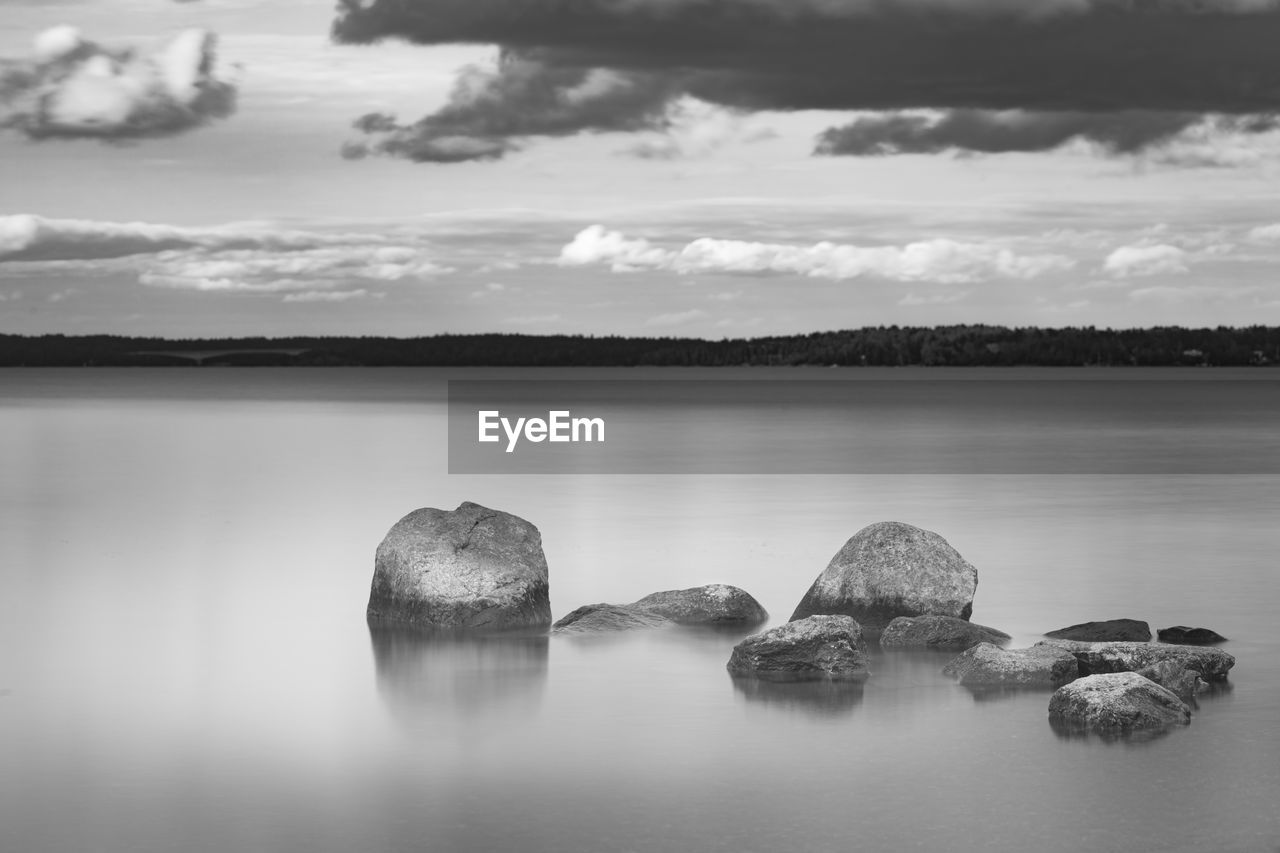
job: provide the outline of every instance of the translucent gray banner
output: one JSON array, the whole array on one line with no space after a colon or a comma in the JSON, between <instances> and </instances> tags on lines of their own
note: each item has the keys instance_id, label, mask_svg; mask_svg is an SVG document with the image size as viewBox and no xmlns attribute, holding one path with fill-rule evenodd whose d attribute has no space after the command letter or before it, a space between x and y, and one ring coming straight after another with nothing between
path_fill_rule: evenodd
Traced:
<instances>
[{"instance_id":1,"label":"translucent gray banner","mask_svg":"<svg viewBox=\"0 0 1280 853\"><path fill-rule=\"evenodd\" d=\"M449 380L449 472L458 474L1280 474L1280 381L1056 380L913 380Z\"/></svg>"}]
</instances>

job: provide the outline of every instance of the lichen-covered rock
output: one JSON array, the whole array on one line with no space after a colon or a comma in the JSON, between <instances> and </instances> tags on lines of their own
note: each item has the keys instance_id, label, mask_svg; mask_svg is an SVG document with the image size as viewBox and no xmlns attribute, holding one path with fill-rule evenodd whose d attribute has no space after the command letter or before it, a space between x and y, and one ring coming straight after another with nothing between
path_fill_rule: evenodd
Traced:
<instances>
[{"instance_id":1,"label":"lichen-covered rock","mask_svg":"<svg viewBox=\"0 0 1280 853\"><path fill-rule=\"evenodd\" d=\"M1056 688L1073 680L1080 674L1075 657L1068 651L1043 645L1019 649L1006 649L984 642L965 650L944 667L943 673L957 679L961 685L976 687L1005 687Z\"/></svg>"},{"instance_id":2,"label":"lichen-covered rock","mask_svg":"<svg viewBox=\"0 0 1280 853\"><path fill-rule=\"evenodd\" d=\"M1168 628L1158 629L1157 636L1160 642L1176 644L1193 645L1209 645L1227 641L1227 638L1210 629L1200 627L1192 628L1185 626L1173 626Z\"/></svg>"},{"instance_id":3,"label":"lichen-covered rock","mask_svg":"<svg viewBox=\"0 0 1280 853\"><path fill-rule=\"evenodd\" d=\"M953 617L928 615L915 617L897 617L888 624L880 636L881 647L918 647L963 650L983 642L999 646L1008 643L1011 639L1010 635L992 628Z\"/></svg>"},{"instance_id":4,"label":"lichen-covered rock","mask_svg":"<svg viewBox=\"0 0 1280 853\"><path fill-rule=\"evenodd\" d=\"M1167 689L1189 704L1194 700L1195 696L1206 689L1206 685L1197 672L1184 668L1175 660L1163 660L1137 671L1138 674Z\"/></svg>"},{"instance_id":5,"label":"lichen-covered rock","mask_svg":"<svg viewBox=\"0 0 1280 853\"><path fill-rule=\"evenodd\" d=\"M602 603L579 607L554 623L551 633L586 633L619 631L660 627L671 623L665 617L629 606L622 606Z\"/></svg>"},{"instance_id":6,"label":"lichen-covered rock","mask_svg":"<svg viewBox=\"0 0 1280 853\"><path fill-rule=\"evenodd\" d=\"M1078 659L1081 675L1121 672L1135 672L1164 661L1172 661L1182 669L1192 670L1206 681L1224 680L1235 663L1235 657L1223 651L1204 647L1161 643L1127 642L1091 643L1062 640L1045 640L1036 646L1051 646L1069 651Z\"/></svg>"},{"instance_id":7,"label":"lichen-covered rock","mask_svg":"<svg viewBox=\"0 0 1280 853\"><path fill-rule=\"evenodd\" d=\"M1048 632L1044 636L1051 638L1086 642L1131 641L1151 641L1152 635L1148 623L1139 620L1127 619L1096 621L1078 624Z\"/></svg>"},{"instance_id":8,"label":"lichen-covered rock","mask_svg":"<svg viewBox=\"0 0 1280 853\"><path fill-rule=\"evenodd\" d=\"M860 625L849 616L810 616L749 637L734 647L727 668L732 675L778 681L836 680L861 681L869 677L867 652Z\"/></svg>"},{"instance_id":9,"label":"lichen-covered rock","mask_svg":"<svg viewBox=\"0 0 1280 853\"><path fill-rule=\"evenodd\" d=\"M977 570L936 533L899 522L881 522L866 527L849 539L814 582L793 613L792 620L818 614L840 614L854 617L870 636L878 636L891 620L899 616L942 615L968 620L977 584Z\"/></svg>"},{"instance_id":10,"label":"lichen-covered rock","mask_svg":"<svg viewBox=\"0 0 1280 853\"><path fill-rule=\"evenodd\" d=\"M650 594L632 604L632 608L656 614L682 625L749 625L761 623L768 620L768 614L755 598L740 588L723 584L712 584L688 589L663 591Z\"/></svg>"},{"instance_id":11,"label":"lichen-covered rock","mask_svg":"<svg viewBox=\"0 0 1280 853\"><path fill-rule=\"evenodd\" d=\"M1119 672L1082 677L1058 689L1049 700L1049 716L1064 725L1105 732L1116 732L1184 725L1190 721L1191 712L1187 705L1169 690L1134 672Z\"/></svg>"},{"instance_id":12,"label":"lichen-covered rock","mask_svg":"<svg viewBox=\"0 0 1280 853\"><path fill-rule=\"evenodd\" d=\"M370 620L410 624L425 628L502 630L546 628L551 622L548 571L538 529L526 520L466 501L453 511L430 508L415 510L395 524L378 547L367 613Z\"/></svg>"}]
</instances>

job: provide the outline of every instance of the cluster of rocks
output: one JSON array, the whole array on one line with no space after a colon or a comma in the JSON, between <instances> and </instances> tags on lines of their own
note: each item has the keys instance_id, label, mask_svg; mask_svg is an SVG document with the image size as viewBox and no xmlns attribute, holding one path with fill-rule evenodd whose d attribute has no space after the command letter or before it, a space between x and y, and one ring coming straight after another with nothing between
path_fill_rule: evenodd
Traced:
<instances>
[{"instance_id":1,"label":"cluster of rocks","mask_svg":"<svg viewBox=\"0 0 1280 853\"><path fill-rule=\"evenodd\" d=\"M1048 713L1057 728L1130 732L1188 723L1194 697L1212 682L1225 680L1235 661L1231 654L1208 647L1226 639L1209 629L1177 626L1159 630L1155 643L1148 623L1130 619L1083 623L1048 632L1047 639L1027 648L1004 648L1013 638L999 630L970 622L978 571L938 534L896 521L869 525L849 539L805 593L788 623L743 639L733 649L726 668L735 679L763 682L861 683L871 676L868 641L887 649L916 648L959 652L941 671L974 689L1053 689ZM629 604L592 604L577 608L552 625L547 566L538 529L522 518L465 502L455 510L419 509L396 523L378 548L367 614L371 621L455 631L528 629L566 635L593 634L676 625L749 627L765 622L769 616L756 599L740 588L721 584L654 593Z\"/></svg>"}]
</instances>

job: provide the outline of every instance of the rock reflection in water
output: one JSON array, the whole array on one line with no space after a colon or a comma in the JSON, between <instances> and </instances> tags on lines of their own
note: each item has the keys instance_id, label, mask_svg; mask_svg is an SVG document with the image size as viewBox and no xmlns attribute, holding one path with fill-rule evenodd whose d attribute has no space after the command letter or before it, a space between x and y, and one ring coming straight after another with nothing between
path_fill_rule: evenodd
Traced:
<instances>
[{"instance_id":1,"label":"rock reflection in water","mask_svg":"<svg viewBox=\"0 0 1280 853\"><path fill-rule=\"evenodd\" d=\"M394 715L409 723L436 715L525 715L540 703L547 675L548 641L547 635L494 635L471 637L385 626L370 622L369 626L379 692Z\"/></svg>"},{"instance_id":2,"label":"rock reflection in water","mask_svg":"<svg viewBox=\"0 0 1280 853\"><path fill-rule=\"evenodd\" d=\"M1102 743L1135 746L1145 745L1166 737L1175 729L1182 729L1186 726L1176 725L1153 728L1131 729L1099 729L1068 721L1056 716L1049 716L1050 728L1058 738L1068 741L1087 742L1097 741Z\"/></svg>"},{"instance_id":3,"label":"rock reflection in water","mask_svg":"<svg viewBox=\"0 0 1280 853\"><path fill-rule=\"evenodd\" d=\"M749 702L757 702L786 710L802 711L816 716L835 717L850 712L863 701L864 683L851 681L808 681L790 682L768 681L755 678L731 677L735 690Z\"/></svg>"}]
</instances>

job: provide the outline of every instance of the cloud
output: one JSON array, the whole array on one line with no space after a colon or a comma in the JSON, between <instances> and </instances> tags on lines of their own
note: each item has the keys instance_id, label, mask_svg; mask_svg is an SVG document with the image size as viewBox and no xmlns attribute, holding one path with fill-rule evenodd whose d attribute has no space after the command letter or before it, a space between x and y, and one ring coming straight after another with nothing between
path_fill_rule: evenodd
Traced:
<instances>
[{"instance_id":1,"label":"cloud","mask_svg":"<svg viewBox=\"0 0 1280 853\"><path fill-rule=\"evenodd\" d=\"M281 301L285 303L309 303L313 302L332 303L338 303L369 298L381 298L385 295L381 293L371 293L365 289L343 291L307 291L299 293L289 293L283 296Z\"/></svg>"},{"instance_id":2,"label":"cloud","mask_svg":"<svg viewBox=\"0 0 1280 853\"><path fill-rule=\"evenodd\" d=\"M1167 244L1121 246L1113 251L1104 259L1103 270L1106 274L1119 278L1142 277L1165 274L1184 274L1188 272L1188 252L1178 247Z\"/></svg>"},{"instance_id":3,"label":"cloud","mask_svg":"<svg viewBox=\"0 0 1280 853\"><path fill-rule=\"evenodd\" d=\"M109 48L84 39L74 27L56 26L35 36L31 59L0 62L0 128L12 128L35 140L58 138L136 139L177 134L229 115L235 110L236 86L215 76L216 36L207 30L188 28L149 51Z\"/></svg>"},{"instance_id":4,"label":"cloud","mask_svg":"<svg viewBox=\"0 0 1280 853\"><path fill-rule=\"evenodd\" d=\"M898 112L866 116L842 127L830 128L819 135L815 149L818 154L863 156L874 155L936 153L949 150L978 153L1037 152L1055 149L1075 140L1091 143L1110 155L1130 154L1171 142L1189 129L1207 125L1221 133L1261 133L1277 128L1275 116L1219 116L1207 119L1199 113L1145 110L1120 110L1109 112L1078 112L992 111L963 109L947 111L936 117Z\"/></svg>"},{"instance_id":5,"label":"cloud","mask_svg":"<svg viewBox=\"0 0 1280 853\"><path fill-rule=\"evenodd\" d=\"M420 250L408 247L386 246L343 246L300 250L285 254L256 250L163 252L149 263L139 277L139 282L151 286L202 291L261 292L298 291L342 284L357 280L385 283L443 273L449 271L427 259Z\"/></svg>"},{"instance_id":6,"label":"cloud","mask_svg":"<svg viewBox=\"0 0 1280 853\"><path fill-rule=\"evenodd\" d=\"M707 316L706 312L698 309L692 309L687 311L666 313L650 317L645 322L645 326L658 327L668 327L685 325L703 318Z\"/></svg>"},{"instance_id":7,"label":"cloud","mask_svg":"<svg viewBox=\"0 0 1280 853\"><path fill-rule=\"evenodd\" d=\"M826 242L805 246L707 238L699 238L674 251L660 248L643 239L630 238L595 224L579 232L561 251L558 262L566 266L606 264L615 272L655 269L686 273L792 274L840 280L870 276L902 281L968 282L993 277L1027 279L1070 268L1074 261L1061 255L1022 255L1002 246L937 238L903 245L866 247Z\"/></svg>"},{"instance_id":8,"label":"cloud","mask_svg":"<svg viewBox=\"0 0 1280 853\"><path fill-rule=\"evenodd\" d=\"M1280 223L1274 223L1255 227L1250 230L1247 235L1247 239L1253 242L1260 243L1273 243L1280 242Z\"/></svg>"},{"instance_id":9,"label":"cloud","mask_svg":"<svg viewBox=\"0 0 1280 853\"><path fill-rule=\"evenodd\" d=\"M682 95L743 112L806 109L891 111L877 124L831 130L830 153L877 146L1011 150L1049 150L1073 138L1091 139L1110 151L1138 150L1194 126L1202 116L1227 116L1228 129L1249 134L1271 124L1280 82L1280 5L1272 0L970 0L849 0L520 0L341 0L331 33L337 42L366 44L393 37L420 44L494 44L503 48L504 64L483 79L481 106L466 97L477 77L470 71L460 82L463 96L416 123L391 122L382 152L423 160L494 159L520 146L528 137L608 130L636 130L661 124ZM959 111L940 128L920 128L895 112L916 109ZM519 119L502 128L488 118L497 107ZM585 87L592 109L579 109L570 93ZM612 82L601 94L585 84L594 74ZM1017 122L991 117L1009 110L1025 116ZM650 145L640 151L661 155L664 149ZM458 150L465 139L475 152ZM435 142L452 141L437 153Z\"/></svg>"}]
</instances>

